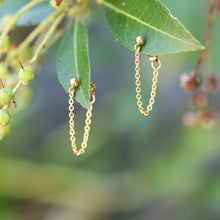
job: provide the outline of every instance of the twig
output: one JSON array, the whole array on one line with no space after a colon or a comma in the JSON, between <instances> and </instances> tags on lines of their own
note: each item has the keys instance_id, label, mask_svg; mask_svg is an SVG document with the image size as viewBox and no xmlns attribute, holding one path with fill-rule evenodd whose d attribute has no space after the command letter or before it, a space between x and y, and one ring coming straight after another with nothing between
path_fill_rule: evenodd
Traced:
<instances>
[{"instance_id":1,"label":"twig","mask_svg":"<svg viewBox=\"0 0 220 220\"><path fill-rule=\"evenodd\" d=\"M62 21L66 14L64 11L54 22L47 33L42 42L39 46L35 53L33 57L30 61L29 64L33 64L37 59L41 51L48 42L53 34L57 27ZM15 87L14 86L13 92L16 93L16 92L21 85L22 85L22 81L19 81Z\"/></svg>"},{"instance_id":2,"label":"twig","mask_svg":"<svg viewBox=\"0 0 220 220\"><path fill-rule=\"evenodd\" d=\"M220 15L220 0L218 0L217 7L218 14Z\"/></svg>"},{"instance_id":3,"label":"twig","mask_svg":"<svg viewBox=\"0 0 220 220\"><path fill-rule=\"evenodd\" d=\"M200 66L204 60L206 54L209 48L211 40L212 35L213 21L215 10L217 8L218 4L218 0L211 0L211 3L209 11L208 20L206 31L205 38L205 48L202 52L196 64L195 68L193 72L193 76L196 77L197 74Z\"/></svg>"},{"instance_id":4,"label":"twig","mask_svg":"<svg viewBox=\"0 0 220 220\"><path fill-rule=\"evenodd\" d=\"M34 7L35 5L39 4L44 1L46 0L34 0L32 1L31 2L27 4L23 7L15 14L13 18L10 22L5 28L2 33L0 37L0 47L1 47L2 42L8 34L12 28L15 23L16 23L20 16L21 16L27 11ZM0 54L1 56L1 52L0 50Z\"/></svg>"},{"instance_id":5,"label":"twig","mask_svg":"<svg viewBox=\"0 0 220 220\"><path fill-rule=\"evenodd\" d=\"M15 87L14 86L13 93L15 94L18 89L22 84L22 81L19 81Z\"/></svg>"},{"instance_id":6,"label":"twig","mask_svg":"<svg viewBox=\"0 0 220 220\"><path fill-rule=\"evenodd\" d=\"M42 42L37 49L33 57L30 61L29 63L32 64L36 61L41 51L48 42L52 36L57 27L62 21L66 15L66 12L63 12L54 22L47 33Z\"/></svg>"},{"instance_id":7,"label":"twig","mask_svg":"<svg viewBox=\"0 0 220 220\"><path fill-rule=\"evenodd\" d=\"M34 29L28 36L19 46L18 48L11 52L7 58L5 62L7 66L8 65L12 59L21 53L22 53L23 50L28 47L39 34L59 15L60 11L56 10L58 11L56 11L47 17L47 19L45 20Z\"/></svg>"}]
</instances>

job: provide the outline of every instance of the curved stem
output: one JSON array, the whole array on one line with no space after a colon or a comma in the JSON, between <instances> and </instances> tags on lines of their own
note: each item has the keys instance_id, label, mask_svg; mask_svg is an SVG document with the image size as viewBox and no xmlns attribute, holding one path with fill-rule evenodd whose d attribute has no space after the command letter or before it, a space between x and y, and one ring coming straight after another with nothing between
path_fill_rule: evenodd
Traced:
<instances>
[{"instance_id":1,"label":"curved stem","mask_svg":"<svg viewBox=\"0 0 220 220\"><path fill-rule=\"evenodd\" d=\"M10 22L5 28L2 33L0 37L0 48L2 43L2 42L8 34L12 28L15 23L16 23L20 16L21 16L27 11L34 7L35 5L39 4L44 1L46 0L34 0L32 1L31 2L27 4L23 7L15 14L13 18ZM1 50L0 53L1 55Z\"/></svg>"},{"instance_id":2,"label":"curved stem","mask_svg":"<svg viewBox=\"0 0 220 220\"><path fill-rule=\"evenodd\" d=\"M34 29L28 36L19 46L18 48L11 52L9 56L5 59L7 60L5 62L7 66L11 60L15 57L19 55L24 49L28 47L39 34L59 15L60 11L57 10L46 18L46 20L45 20Z\"/></svg>"},{"instance_id":3,"label":"curved stem","mask_svg":"<svg viewBox=\"0 0 220 220\"><path fill-rule=\"evenodd\" d=\"M209 11L208 20L206 31L205 44L205 48L202 52L196 64L195 68L193 72L193 73L194 78L197 74L200 66L204 60L210 45L212 35L213 21L215 10L217 8L218 4L217 5L218 1L216 0L211 0L211 3Z\"/></svg>"},{"instance_id":4,"label":"curved stem","mask_svg":"<svg viewBox=\"0 0 220 220\"><path fill-rule=\"evenodd\" d=\"M20 80L14 88L13 91L14 95L15 94L20 86L22 85L22 81Z\"/></svg>"},{"instance_id":5,"label":"curved stem","mask_svg":"<svg viewBox=\"0 0 220 220\"><path fill-rule=\"evenodd\" d=\"M63 12L54 22L47 33L40 45L38 47L34 55L30 61L29 63L32 64L36 61L39 56L39 55L41 51L48 42L52 36L57 27L62 21L66 15L66 12Z\"/></svg>"}]
</instances>

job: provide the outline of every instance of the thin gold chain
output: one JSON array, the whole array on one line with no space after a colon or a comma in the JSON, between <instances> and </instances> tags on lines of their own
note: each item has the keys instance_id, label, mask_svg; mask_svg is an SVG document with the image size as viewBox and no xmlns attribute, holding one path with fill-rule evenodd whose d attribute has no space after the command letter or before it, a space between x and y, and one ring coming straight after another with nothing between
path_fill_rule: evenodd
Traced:
<instances>
[{"instance_id":1,"label":"thin gold chain","mask_svg":"<svg viewBox=\"0 0 220 220\"><path fill-rule=\"evenodd\" d=\"M83 155L85 152L85 150L87 147L88 140L89 136L91 121L93 105L95 102L95 97L94 93L92 96L92 100L90 103L90 107L86 114L86 117L84 130L83 141L81 145L81 149L79 150L77 150L75 133L75 129L74 124L75 124L74 117L75 116L74 111L74 98L75 90L74 88L70 88L69 91L69 118L70 134L70 138L72 149L75 155L78 156Z\"/></svg>"},{"instance_id":2,"label":"thin gold chain","mask_svg":"<svg viewBox=\"0 0 220 220\"><path fill-rule=\"evenodd\" d=\"M142 115L147 116L149 115L151 110L153 109L153 105L155 102L156 91L157 87L158 77L158 70L160 69L161 65L161 63L157 56L153 57L150 57L151 63L152 68L154 69L152 82L154 83L152 85L151 96L149 100L149 106L148 104L146 112L142 106L143 104L142 100L141 89L141 85L140 76L141 78L140 71L140 52L141 46L135 45L135 61L136 69L135 67L136 75L135 73L136 83L136 88L137 96L136 94L137 101L137 105L139 110ZM155 64L153 63L158 62L158 66L153 65Z\"/></svg>"}]
</instances>

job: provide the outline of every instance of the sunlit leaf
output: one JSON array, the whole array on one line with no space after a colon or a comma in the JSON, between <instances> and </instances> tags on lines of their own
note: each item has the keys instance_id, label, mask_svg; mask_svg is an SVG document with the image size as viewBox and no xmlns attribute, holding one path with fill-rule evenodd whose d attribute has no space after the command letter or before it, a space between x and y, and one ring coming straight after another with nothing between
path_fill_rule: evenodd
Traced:
<instances>
[{"instance_id":1,"label":"sunlit leaf","mask_svg":"<svg viewBox=\"0 0 220 220\"><path fill-rule=\"evenodd\" d=\"M57 54L57 69L58 79L67 93L69 89L69 80L72 78L76 78L79 82L79 86L76 90L75 98L83 107L88 109L90 105L89 103L90 99L90 94L89 90L90 86L90 81L91 75L89 58L88 49L88 33L85 25L80 22L76 20L75 24L72 25L64 37L59 47Z\"/></svg>"},{"instance_id":2,"label":"sunlit leaf","mask_svg":"<svg viewBox=\"0 0 220 220\"><path fill-rule=\"evenodd\" d=\"M188 51L200 50L203 49L202 45L194 38L186 28L182 25L178 19L174 17L171 13L162 3L157 0L99 0L98 2L101 4L110 29L115 38L119 41L126 47L132 50L134 49L135 39L138 36L143 36L146 42L142 49L142 52L152 55L160 55Z\"/></svg>"}]
</instances>

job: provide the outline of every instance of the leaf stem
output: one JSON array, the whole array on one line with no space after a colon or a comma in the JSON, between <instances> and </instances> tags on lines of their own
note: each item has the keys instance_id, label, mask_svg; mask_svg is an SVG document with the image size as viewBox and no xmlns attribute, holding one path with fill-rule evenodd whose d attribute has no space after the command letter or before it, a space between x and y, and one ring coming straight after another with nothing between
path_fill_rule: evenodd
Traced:
<instances>
[{"instance_id":1,"label":"leaf stem","mask_svg":"<svg viewBox=\"0 0 220 220\"><path fill-rule=\"evenodd\" d=\"M22 83L21 79L14 88L13 91L14 95L18 89L22 84Z\"/></svg>"},{"instance_id":2,"label":"leaf stem","mask_svg":"<svg viewBox=\"0 0 220 220\"><path fill-rule=\"evenodd\" d=\"M193 76L194 78L197 74L200 66L204 60L209 48L212 36L213 22L213 21L215 10L218 6L218 0L211 0L211 2L208 17L208 21L206 29L205 38L205 48L202 52L196 64L195 68L193 72Z\"/></svg>"},{"instance_id":3,"label":"leaf stem","mask_svg":"<svg viewBox=\"0 0 220 220\"><path fill-rule=\"evenodd\" d=\"M29 64L33 64L37 59L38 58L41 51L50 39L52 35L56 29L58 25L62 22L63 18L66 16L66 12L62 12L59 17L56 16L60 13L60 11L56 11L56 12L52 14L41 24L26 38L25 43L23 42L19 48L18 49L16 53L19 52L31 43L40 32L52 21L57 17L57 19L54 21L49 30L45 36L43 40L40 44L33 57L30 61ZM21 80L20 80L14 88L13 91L14 95L22 84L23 84Z\"/></svg>"},{"instance_id":4,"label":"leaf stem","mask_svg":"<svg viewBox=\"0 0 220 220\"><path fill-rule=\"evenodd\" d=\"M12 59L21 53L24 49L28 47L39 34L59 15L60 11L57 10L46 18L46 20L45 20L34 29L28 36L19 46L18 48L11 52L9 56L5 59L7 60L5 62L7 66L8 65Z\"/></svg>"},{"instance_id":5,"label":"leaf stem","mask_svg":"<svg viewBox=\"0 0 220 220\"><path fill-rule=\"evenodd\" d=\"M13 18L10 22L5 28L2 33L0 37L0 48L2 43L2 42L8 34L12 28L13 26L17 21L24 13L32 8L36 5L41 3L42 2L46 0L34 0L24 6L15 14ZM1 52L0 50L0 54L1 56Z\"/></svg>"},{"instance_id":6,"label":"leaf stem","mask_svg":"<svg viewBox=\"0 0 220 220\"><path fill-rule=\"evenodd\" d=\"M57 27L62 21L66 15L66 12L62 12L64 13L60 13L62 14L58 16L60 17L57 17L57 18L51 26L44 38L43 40L38 47L34 55L30 61L29 63L32 64L36 61L39 56L39 55L41 51L45 46L48 42L52 36Z\"/></svg>"}]
</instances>

